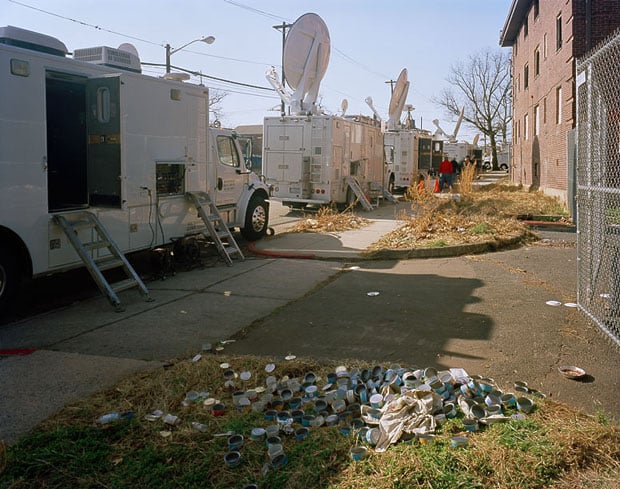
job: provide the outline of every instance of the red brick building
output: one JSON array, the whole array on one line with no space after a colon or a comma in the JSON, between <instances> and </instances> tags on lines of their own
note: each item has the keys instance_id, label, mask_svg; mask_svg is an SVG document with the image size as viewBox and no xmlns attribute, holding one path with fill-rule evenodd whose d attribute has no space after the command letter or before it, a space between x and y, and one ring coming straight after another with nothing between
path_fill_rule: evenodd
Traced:
<instances>
[{"instance_id":1,"label":"red brick building","mask_svg":"<svg viewBox=\"0 0 620 489\"><path fill-rule=\"evenodd\" d=\"M513 143L511 177L514 183L543 190L548 194L559 197L562 202L569 203L573 195L572 185L574 172L573 139L575 124L575 62L620 27L620 0L513 0L503 29L500 35L500 46L512 48L512 97L513 111L512 134Z\"/></svg>"}]
</instances>

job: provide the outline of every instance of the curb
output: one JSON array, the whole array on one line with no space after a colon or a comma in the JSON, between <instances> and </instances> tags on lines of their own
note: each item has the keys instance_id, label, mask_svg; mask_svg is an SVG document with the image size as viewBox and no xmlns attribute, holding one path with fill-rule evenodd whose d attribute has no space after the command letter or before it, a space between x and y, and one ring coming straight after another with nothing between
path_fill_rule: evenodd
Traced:
<instances>
[{"instance_id":1,"label":"curb","mask_svg":"<svg viewBox=\"0 0 620 489\"><path fill-rule=\"evenodd\" d=\"M362 255L368 259L402 259L425 258L440 258L465 255L470 254L478 254L490 251L496 251L502 248L513 246L522 242L529 236L529 233L520 233L514 235L478 243L473 243L441 247L425 248L405 249L401 250L393 249L387 249L368 252L362 252Z\"/></svg>"},{"instance_id":2,"label":"curb","mask_svg":"<svg viewBox=\"0 0 620 489\"><path fill-rule=\"evenodd\" d=\"M529 227L533 229L543 230L547 229L555 231L576 233L576 225L567 223L548 221L526 220L522 220L521 222Z\"/></svg>"},{"instance_id":3,"label":"curb","mask_svg":"<svg viewBox=\"0 0 620 489\"><path fill-rule=\"evenodd\" d=\"M402 259L431 258L441 258L484 253L514 246L526 240L532 233L526 232L511 235L504 237L482 242L431 248L395 249L385 249L373 251L369 251L360 250L359 255L354 258L348 257L347 261L393 260ZM280 253L276 251L256 249L253 242L248 248L254 254L270 257L287 258L298 258L325 260L342 260L342 257L322 256L311 254Z\"/></svg>"}]
</instances>

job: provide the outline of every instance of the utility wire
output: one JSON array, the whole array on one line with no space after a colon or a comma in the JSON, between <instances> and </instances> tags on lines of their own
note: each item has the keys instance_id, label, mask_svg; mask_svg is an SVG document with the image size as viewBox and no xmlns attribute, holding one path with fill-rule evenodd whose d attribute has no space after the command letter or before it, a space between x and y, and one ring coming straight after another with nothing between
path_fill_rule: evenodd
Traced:
<instances>
[{"instance_id":1,"label":"utility wire","mask_svg":"<svg viewBox=\"0 0 620 489\"><path fill-rule=\"evenodd\" d=\"M209 75L204 74L204 73L184 68L171 65L170 67L178 70L183 71L192 75L209 79L216 80L222 82L251 88L263 90L274 91L274 88L265 87L239 82ZM152 63L142 62L141 64L149 66L165 67L165 64L157 63Z\"/></svg>"},{"instance_id":2,"label":"utility wire","mask_svg":"<svg viewBox=\"0 0 620 489\"><path fill-rule=\"evenodd\" d=\"M248 10L263 16L280 21L283 21L282 17L259 9L254 8L244 4L231 0L223 0L225 2L243 9Z\"/></svg>"},{"instance_id":3,"label":"utility wire","mask_svg":"<svg viewBox=\"0 0 620 489\"><path fill-rule=\"evenodd\" d=\"M149 44L163 47L163 45L158 43L126 34L107 29L100 26L95 25L91 24L72 18L64 16L45 10L20 2L16 0L8 0L9 2L37 11L59 18L73 22L78 24L96 29L101 31L110 33L124 37L142 42Z\"/></svg>"}]
</instances>

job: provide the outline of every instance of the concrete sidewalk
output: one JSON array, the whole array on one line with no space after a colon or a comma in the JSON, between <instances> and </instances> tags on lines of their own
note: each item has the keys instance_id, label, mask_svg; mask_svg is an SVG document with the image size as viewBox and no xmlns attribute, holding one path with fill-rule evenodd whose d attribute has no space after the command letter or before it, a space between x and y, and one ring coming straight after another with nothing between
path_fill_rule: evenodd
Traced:
<instances>
[{"instance_id":1,"label":"concrete sidewalk","mask_svg":"<svg viewBox=\"0 0 620 489\"><path fill-rule=\"evenodd\" d=\"M341 232L317 233L310 232L304 233L285 233L265 238L252 244L251 251L263 256L310 258L337 260L359 260L364 258L364 251L383 236L400 227L403 222L396 219L373 219L369 225L363 228Z\"/></svg>"}]
</instances>

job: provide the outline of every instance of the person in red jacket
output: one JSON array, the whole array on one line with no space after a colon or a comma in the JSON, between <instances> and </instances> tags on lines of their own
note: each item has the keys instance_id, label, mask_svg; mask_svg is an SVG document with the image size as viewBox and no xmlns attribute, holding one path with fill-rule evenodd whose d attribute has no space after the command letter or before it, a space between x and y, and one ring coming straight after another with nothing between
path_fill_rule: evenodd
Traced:
<instances>
[{"instance_id":1,"label":"person in red jacket","mask_svg":"<svg viewBox=\"0 0 620 489\"><path fill-rule=\"evenodd\" d=\"M444 160L440 163L439 170L440 177L439 184L440 191L443 191L445 185L449 190L452 186L453 166L447 155L445 155Z\"/></svg>"}]
</instances>

